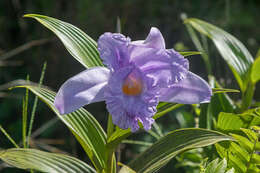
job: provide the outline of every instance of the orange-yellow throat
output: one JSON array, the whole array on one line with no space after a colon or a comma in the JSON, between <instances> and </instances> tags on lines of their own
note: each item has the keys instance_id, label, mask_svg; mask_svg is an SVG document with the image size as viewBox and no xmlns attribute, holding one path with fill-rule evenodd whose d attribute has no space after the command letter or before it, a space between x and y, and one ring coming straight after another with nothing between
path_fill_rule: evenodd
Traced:
<instances>
[{"instance_id":1,"label":"orange-yellow throat","mask_svg":"<svg viewBox=\"0 0 260 173\"><path fill-rule=\"evenodd\" d=\"M122 88L123 93L127 95L134 96L135 96L139 95L142 91L143 85L141 79L137 78L136 78L130 74L125 80L123 83Z\"/></svg>"}]
</instances>

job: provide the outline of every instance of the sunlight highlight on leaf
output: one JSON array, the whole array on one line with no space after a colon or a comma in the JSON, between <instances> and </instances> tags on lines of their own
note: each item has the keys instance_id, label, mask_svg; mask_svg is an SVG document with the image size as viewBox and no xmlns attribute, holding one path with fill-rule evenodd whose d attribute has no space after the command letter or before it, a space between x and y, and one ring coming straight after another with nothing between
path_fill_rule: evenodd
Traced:
<instances>
[{"instance_id":1,"label":"sunlight highlight on leaf","mask_svg":"<svg viewBox=\"0 0 260 173\"><path fill-rule=\"evenodd\" d=\"M232 138L219 132L215 131L208 130L196 128L190 128L186 129L181 129L173 131L168 134L162 138L150 147L144 152L139 155L136 159L129 163L129 167L134 170L138 173L147 173L154 172L158 170L167 163L174 157L178 154L184 151L191 149L208 146L218 142L223 141L232 140Z\"/></svg>"},{"instance_id":2,"label":"sunlight highlight on leaf","mask_svg":"<svg viewBox=\"0 0 260 173\"><path fill-rule=\"evenodd\" d=\"M84 149L97 170L103 170L106 166L106 146L105 148L106 142L106 135L102 128L95 118L88 112L83 108L81 108L76 111L69 114L64 115L60 115L58 111L54 106L53 103L56 93L46 88L35 85L25 85L16 87L22 87L27 88L36 95L51 108L54 112L71 131L75 136L78 141Z\"/></svg>"},{"instance_id":3,"label":"sunlight highlight on leaf","mask_svg":"<svg viewBox=\"0 0 260 173\"><path fill-rule=\"evenodd\" d=\"M233 73L242 91L245 91L247 85L249 73L254 60L252 56L247 49L240 41L230 34L219 28L213 25L198 19L194 18L189 18L184 21L185 24L191 26L197 30L199 32L204 35L208 36L214 43L222 56L229 66Z\"/></svg>"},{"instance_id":4,"label":"sunlight highlight on leaf","mask_svg":"<svg viewBox=\"0 0 260 173\"><path fill-rule=\"evenodd\" d=\"M82 161L79 160L73 157L61 154L57 154L45 152L39 150L33 149L16 149L12 148L14 149L9 149L0 151L0 158L7 163L13 166L23 169L32 169L37 170L42 172L55 173L67 172L70 173L96 173L96 171L88 165Z\"/></svg>"},{"instance_id":5,"label":"sunlight highlight on leaf","mask_svg":"<svg viewBox=\"0 0 260 173\"><path fill-rule=\"evenodd\" d=\"M103 65L99 56L99 54L97 48L97 43L90 37L81 30L78 28L70 24L54 18L46 16L35 14L27 14L23 17L28 17L36 19L38 21L57 35L71 55L77 60L84 66L87 68L90 67L98 66L102 66Z\"/></svg>"}]
</instances>

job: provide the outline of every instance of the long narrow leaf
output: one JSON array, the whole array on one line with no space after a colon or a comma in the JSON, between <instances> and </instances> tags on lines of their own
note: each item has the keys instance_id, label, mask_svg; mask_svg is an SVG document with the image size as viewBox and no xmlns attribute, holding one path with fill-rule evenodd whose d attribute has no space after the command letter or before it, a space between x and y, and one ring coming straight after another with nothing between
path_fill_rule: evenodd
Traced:
<instances>
[{"instance_id":1,"label":"long narrow leaf","mask_svg":"<svg viewBox=\"0 0 260 173\"><path fill-rule=\"evenodd\" d=\"M221 141L232 140L230 136L214 131L202 129L194 128L192 129L182 129L171 132L169 134L162 138L140 155L128 165L132 169L139 173L147 173L154 172L159 169L167 163L174 157L181 152L191 149L208 146Z\"/></svg>"},{"instance_id":2,"label":"long narrow leaf","mask_svg":"<svg viewBox=\"0 0 260 173\"><path fill-rule=\"evenodd\" d=\"M24 85L19 87L27 88L35 94L51 108L56 114L69 128L75 136L82 146L88 155L94 165L98 170L103 170L106 166L106 154L105 149L106 139L106 135L102 128L93 116L83 108L69 114L64 115L60 115L58 111L54 106L53 103L56 93L46 88L32 85Z\"/></svg>"},{"instance_id":3,"label":"long narrow leaf","mask_svg":"<svg viewBox=\"0 0 260 173\"><path fill-rule=\"evenodd\" d=\"M222 56L229 66L238 82L239 85L242 91L245 91L247 85L249 72L253 62L254 61L252 56L244 45L238 40L235 37L221 29L213 25L198 19L192 18L185 20L185 24L187 24L191 26L197 30L199 32L204 35L208 36L214 43Z\"/></svg>"},{"instance_id":4,"label":"long narrow leaf","mask_svg":"<svg viewBox=\"0 0 260 173\"><path fill-rule=\"evenodd\" d=\"M70 24L54 18L46 16L35 14L27 14L23 17L28 17L36 19L38 21L57 35L71 55L77 60L84 66L87 68L89 67L98 66L102 66L102 64L97 48L97 43L80 29Z\"/></svg>"},{"instance_id":5,"label":"long narrow leaf","mask_svg":"<svg viewBox=\"0 0 260 173\"><path fill-rule=\"evenodd\" d=\"M33 149L16 149L12 149L4 150L0 151L0 158L5 162L9 164L18 168L25 169L32 169L37 170L42 172L55 173L67 172L70 173L95 173L96 171L88 165L85 163L73 157L61 154L57 154L45 152L39 150Z\"/></svg>"}]
</instances>

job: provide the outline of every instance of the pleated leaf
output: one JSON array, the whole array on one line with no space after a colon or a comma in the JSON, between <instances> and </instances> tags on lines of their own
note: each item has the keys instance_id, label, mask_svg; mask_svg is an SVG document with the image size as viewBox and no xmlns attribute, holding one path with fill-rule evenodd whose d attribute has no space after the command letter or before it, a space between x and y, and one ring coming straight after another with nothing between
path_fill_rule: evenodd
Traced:
<instances>
[{"instance_id":1,"label":"pleated leaf","mask_svg":"<svg viewBox=\"0 0 260 173\"><path fill-rule=\"evenodd\" d=\"M28 17L36 19L38 21L53 32L62 42L70 54L84 66L87 68L89 67L98 66L102 66L102 64L97 48L97 44L94 40L81 30L78 28L70 24L54 18L46 16L35 14L27 14L23 17Z\"/></svg>"},{"instance_id":2,"label":"pleated leaf","mask_svg":"<svg viewBox=\"0 0 260 173\"><path fill-rule=\"evenodd\" d=\"M247 85L250 69L254 61L252 56L247 49L240 41L230 34L219 28L213 25L198 19L192 18L190 18L185 20L185 24L189 25L196 29L199 32L204 35L208 36L214 43L222 56L229 66L233 73L242 91L245 91Z\"/></svg>"},{"instance_id":3,"label":"pleated leaf","mask_svg":"<svg viewBox=\"0 0 260 173\"><path fill-rule=\"evenodd\" d=\"M21 87L27 88L36 95L51 108L54 112L71 131L82 146L88 155L90 159L96 168L97 170L101 170L106 167L106 150L105 146L106 142L106 135L102 128L95 118L87 111L83 107L69 114L64 115L60 115L58 111L53 104L56 93L46 88L32 85L25 85L23 86L18 86Z\"/></svg>"},{"instance_id":4,"label":"pleated leaf","mask_svg":"<svg viewBox=\"0 0 260 173\"><path fill-rule=\"evenodd\" d=\"M128 166L135 171L139 173L146 173L155 172L167 163L174 157L178 154L184 151L191 149L208 146L221 141L232 140L230 136L214 131L204 129L194 128L187 129L182 129L171 132L162 138L150 147L144 152L139 155L136 159L131 162Z\"/></svg>"},{"instance_id":5,"label":"pleated leaf","mask_svg":"<svg viewBox=\"0 0 260 173\"><path fill-rule=\"evenodd\" d=\"M33 149L17 148L13 148L15 149L9 149L0 151L0 158L5 162L15 167L23 169L31 169L43 172L54 173L61 173L65 172L72 173L96 173L96 171L88 165L82 161L76 158L62 154L57 154L45 152L39 150Z\"/></svg>"}]
</instances>

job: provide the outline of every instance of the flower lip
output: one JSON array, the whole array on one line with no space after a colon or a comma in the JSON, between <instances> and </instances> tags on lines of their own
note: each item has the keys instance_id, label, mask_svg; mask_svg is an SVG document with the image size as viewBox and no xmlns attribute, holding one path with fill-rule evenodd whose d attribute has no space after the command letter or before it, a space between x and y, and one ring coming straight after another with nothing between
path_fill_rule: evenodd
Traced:
<instances>
[{"instance_id":1,"label":"flower lip","mask_svg":"<svg viewBox=\"0 0 260 173\"><path fill-rule=\"evenodd\" d=\"M143 89L143 85L142 80L138 77L137 77L133 72L129 74L124 81L122 85L122 90L124 94L131 96L136 96L141 94Z\"/></svg>"}]
</instances>

